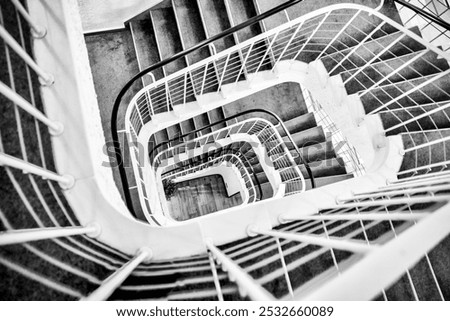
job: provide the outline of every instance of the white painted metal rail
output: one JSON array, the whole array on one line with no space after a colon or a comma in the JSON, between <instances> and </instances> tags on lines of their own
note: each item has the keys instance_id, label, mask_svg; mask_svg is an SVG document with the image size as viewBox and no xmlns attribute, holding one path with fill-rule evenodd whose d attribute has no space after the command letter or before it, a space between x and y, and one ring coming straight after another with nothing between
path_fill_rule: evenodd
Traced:
<instances>
[{"instance_id":1,"label":"white painted metal rail","mask_svg":"<svg viewBox=\"0 0 450 321\"><path fill-rule=\"evenodd\" d=\"M96 236L100 234L100 228L97 224L93 224L88 226L82 227L73 227L51 228L26 229L22 230L14 230L6 232L0 232L0 246L22 243L47 239L51 239L55 238L73 236L86 234L84 235Z\"/></svg>"},{"instance_id":2,"label":"white painted metal rail","mask_svg":"<svg viewBox=\"0 0 450 321\"><path fill-rule=\"evenodd\" d=\"M151 259L152 255L152 250L145 248L141 248L138 252L136 256L128 262L102 282L101 286L94 291L86 297L81 300L85 301L103 301L108 299L113 293L137 267L140 264Z\"/></svg>"},{"instance_id":3,"label":"white painted metal rail","mask_svg":"<svg viewBox=\"0 0 450 321\"><path fill-rule=\"evenodd\" d=\"M222 267L229 275L233 279L234 279L239 288L240 293L242 297L248 296L251 300L264 301L268 301L274 299L272 295L266 290L258 284L241 268L229 258L221 251L215 246L214 246L210 240L205 241L206 246L213 256Z\"/></svg>"}]
</instances>

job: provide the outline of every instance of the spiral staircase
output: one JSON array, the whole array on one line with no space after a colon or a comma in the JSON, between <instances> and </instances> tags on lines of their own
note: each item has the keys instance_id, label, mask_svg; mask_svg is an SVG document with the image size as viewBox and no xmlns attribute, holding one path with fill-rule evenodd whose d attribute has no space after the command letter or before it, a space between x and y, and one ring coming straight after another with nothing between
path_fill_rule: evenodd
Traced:
<instances>
[{"instance_id":1,"label":"spiral staircase","mask_svg":"<svg viewBox=\"0 0 450 321\"><path fill-rule=\"evenodd\" d=\"M446 300L450 299L449 225L450 77L449 31L445 26L450 10L445 0L414 10L402 1L361 1L365 5L328 0L320 1L182 0L164 1L128 20L122 33L134 51L124 54L124 64L135 64L140 74L111 111L111 94L128 72L124 69L115 82L100 71L101 58L90 48L109 32L83 36L76 0L59 3L7 1L0 3L1 73L0 163L1 179L0 224L0 300ZM192 182L225 168L230 171L228 185L236 185L242 204L178 222L170 212L164 189L165 181ZM113 137L123 134L120 142Z\"/></svg>"}]
</instances>

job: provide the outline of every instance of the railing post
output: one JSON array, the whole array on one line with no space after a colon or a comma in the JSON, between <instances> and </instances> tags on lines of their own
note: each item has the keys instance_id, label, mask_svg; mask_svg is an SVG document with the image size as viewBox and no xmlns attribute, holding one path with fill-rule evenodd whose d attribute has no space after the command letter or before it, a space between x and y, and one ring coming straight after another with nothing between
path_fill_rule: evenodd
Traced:
<instances>
[{"instance_id":1,"label":"railing post","mask_svg":"<svg viewBox=\"0 0 450 321\"><path fill-rule=\"evenodd\" d=\"M0 26L0 37L10 46L12 50L16 52L16 54L20 56L30 68L34 70L39 77L39 79L42 85L49 86L54 83L54 79L52 75L46 72L39 67L33 59L21 46L6 30L1 24Z\"/></svg>"},{"instance_id":2,"label":"railing post","mask_svg":"<svg viewBox=\"0 0 450 321\"><path fill-rule=\"evenodd\" d=\"M221 251L217 247L213 245L212 240L209 239L204 241L207 248L221 265L223 269L227 271L230 276L235 282L238 285L240 293L244 296L247 295L253 300L264 301L269 301L274 300L273 296L266 290L257 283L257 281L252 278L240 267L229 258Z\"/></svg>"},{"instance_id":3,"label":"railing post","mask_svg":"<svg viewBox=\"0 0 450 321\"><path fill-rule=\"evenodd\" d=\"M113 293L128 277L136 268L140 264L151 259L152 255L152 251L147 248L141 248L138 252L136 256L111 275L105 280L102 283L99 287L86 297L80 300L87 301L99 301L108 299Z\"/></svg>"},{"instance_id":4,"label":"railing post","mask_svg":"<svg viewBox=\"0 0 450 321\"><path fill-rule=\"evenodd\" d=\"M53 180L58 182L63 189L69 189L73 187L75 183L75 178L70 175L61 175L22 160L6 154L0 152L0 166L6 166L11 167L22 170L25 173L29 173L34 174L40 176L44 179L48 179Z\"/></svg>"},{"instance_id":5,"label":"railing post","mask_svg":"<svg viewBox=\"0 0 450 321\"><path fill-rule=\"evenodd\" d=\"M46 36L47 32L46 28L43 27L35 23L29 14L25 9L19 0L11 0L11 1L16 8L17 10L28 23L29 24L34 38L38 39L42 38Z\"/></svg>"},{"instance_id":6,"label":"railing post","mask_svg":"<svg viewBox=\"0 0 450 321\"><path fill-rule=\"evenodd\" d=\"M434 212L421 222L411 227L402 233L396 238L381 246L344 271L339 278L333 279L306 296L298 299L309 300L370 300L380 293L382 289L392 284L409 269L415 265L424 255L430 251L446 237L450 234L450 226L449 205L447 204ZM358 289L358 291L346 291L342 289ZM374 277L374 271L376 271L376 277Z\"/></svg>"},{"instance_id":7,"label":"railing post","mask_svg":"<svg viewBox=\"0 0 450 321\"><path fill-rule=\"evenodd\" d=\"M27 101L6 85L0 81L0 93L10 100L15 104L49 127L50 134L55 136L60 135L64 131L64 127L62 123L48 119L45 115Z\"/></svg>"},{"instance_id":8,"label":"railing post","mask_svg":"<svg viewBox=\"0 0 450 321\"><path fill-rule=\"evenodd\" d=\"M218 88L217 92L219 92L222 86L223 81L225 76L226 70L228 66L229 60L231 56L231 54L230 52L227 56L222 73L218 86Z\"/></svg>"},{"instance_id":9,"label":"railing post","mask_svg":"<svg viewBox=\"0 0 450 321\"><path fill-rule=\"evenodd\" d=\"M212 272L213 276L214 283L217 291L218 300L220 301L224 301L223 295L219 279L217 273L216 264L215 266L214 260L211 253L208 253L208 256Z\"/></svg>"}]
</instances>

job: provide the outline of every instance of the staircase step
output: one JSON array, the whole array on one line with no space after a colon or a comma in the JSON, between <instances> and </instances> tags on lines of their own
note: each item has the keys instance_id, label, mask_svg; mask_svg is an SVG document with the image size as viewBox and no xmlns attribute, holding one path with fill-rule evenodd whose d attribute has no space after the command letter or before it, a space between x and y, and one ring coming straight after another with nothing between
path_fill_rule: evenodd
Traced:
<instances>
[{"instance_id":1,"label":"staircase step","mask_svg":"<svg viewBox=\"0 0 450 321\"><path fill-rule=\"evenodd\" d=\"M443 162L449 160L450 146L450 138L448 141L421 148L415 151L409 152L405 154L403 160L400 171L406 170L435 163ZM410 133L402 135L403 143L405 149L409 148L444 138L450 137L450 129L442 130L426 131L415 133Z\"/></svg>"},{"instance_id":2,"label":"staircase step","mask_svg":"<svg viewBox=\"0 0 450 321\"><path fill-rule=\"evenodd\" d=\"M313 174L315 178L318 177L325 177L330 176L343 175L347 174L345 166L343 160L340 158L331 158L333 159L328 159L324 161L311 162L309 165ZM308 172L306 170L305 166L302 164L298 165L302 173L305 178L309 178Z\"/></svg>"},{"instance_id":3,"label":"staircase step","mask_svg":"<svg viewBox=\"0 0 450 321\"><path fill-rule=\"evenodd\" d=\"M332 141L328 141L316 144L305 147L300 149L301 154L306 162L322 161L327 159L336 158L336 153L334 149ZM296 153L293 149L291 152ZM301 162L298 159L297 162Z\"/></svg>"},{"instance_id":4,"label":"staircase step","mask_svg":"<svg viewBox=\"0 0 450 321\"><path fill-rule=\"evenodd\" d=\"M168 126L170 127L166 128L168 137L169 139L170 140L175 138L181 136L181 128L179 124L175 124L177 125Z\"/></svg>"},{"instance_id":5,"label":"staircase step","mask_svg":"<svg viewBox=\"0 0 450 321\"><path fill-rule=\"evenodd\" d=\"M306 147L310 145L314 145L326 141L325 133L321 125L316 127L312 128L299 132L292 134L291 136L295 144L300 148ZM286 145L289 149L295 149L291 142L286 136L282 139L285 141Z\"/></svg>"},{"instance_id":6,"label":"staircase step","mask_svg":"<svg viewBox=\"0 0 450 321\"><path fill-rule=\"evenodd\" d=\"M165 142L169 140L168 134L166 128L155 133L154 135L156 143L159 144Z\"/></svg>"},{"instance_id":7,"label":"staircase step","mask_svg":"<svg viewBox=\"0 0 450 321\"><path fill-rule=\"evenodd\" d=\"M150 13L147 11L142 14L139 20L134 20L130 21L130 27L135 45L136 55L140 69L141 70L154 64L155 64L161 60L157 47L158 45L156 40L152 23L150 17ZM158 68L152 72L156 80L162 79L164 76L162 68ZM143 76L144 84L148 85L153 82L150 76Z\"/></svg>"},{"instance_id":8,"label":"staircase step","mask_svg":"<svg viewBox=\"0 0 450 321\"><path fill-rule=\"evenodd\" d=\"M225 2L229 16L230 25L235 26L246 21L255 16L256 16L256 12L254 4L252 1L240 0L225 0ZM237 39L240 43L252 38L260 34L261 30L259 24L254 24L237 32Z\"/></svg>"},{"instance_id":9,"label":"staircase step","mask_svg":"<svg viewBox=\"0 0 450 321\"><path fill-rule=\"evenodd\" d=\"M450 84L448 81L448 75L438 79L405 97L391 103L390 102L397 97L415 88L419 85L427 81L436 76L436 75L427 76L389 85L378 87L369 91L361 97L366 113L370 112L385 104L389 104L384 108L389 109L398 109L406 107L421 105L450 100Z\"/></svg>"},{"instance_id":10,"label":"staircase step","mask_svg":"<svg viewBox=\"0 0 450 321\"><path fill-rule=\"evenodd\" d=\"M152 19L160 53L161 59L165 59L170 57L179 52L183 51L181 40L177 27L176 19L172 6L155 10L151 10L150 12ZM187 65L185 60L183 57L182 59L178 59L164 66L164 69L167 76L186 67Z\"/></svg>"},{"instance_id":11,"label":"staircase step","mask_svg":"<svg viewBox=\"0 0 450 321\"><path fill-rule=\"evenodd\" d=\"M407 124L406 127L402 127L389 131L387 135L395 135L407 131L409 132L425 130L444 129L450 127L450 107ZM400 123L434 110L450 103L450 101L445 101L440 103L423 105L415 107L411 107L391 110L379 113L385 129L387 129Z\"/></svg>"},{"instance_id":12,"label":"staircase step","mask_svg":"<svg viewBox=\"0 0 450 321\"><path fill-rule=\"evenodd\" d=\"M286 10L285 10L263 20L263 24L265 31L270 30L278 26L290 21ZM261 0L254 0L256 9L258 14L263 13L286 2L283 0L273 0L269 1Z\"/></svg>"},{"instance_id":13,"label":"staircase step","mask_svg":"<svg viewBox=\"0 0 450 321\"><path fill-rule=\"evenodd\" d=\"M341 76L344 82L357 72L359 72L355 77L348 81L345 85L348 94L352 94L369 88L389 74L417 56L422 55L421 57L414 61L391 77L380 84L381 86L429 75L435 74L448 69L449 67L448 62L444 59L439 59L437 55L433 51L427 50L423 50L385 60L379 62L373 63L360 72L360 68L357 68L341 73Z\"/></svg>"},{"instance_id":14,"label":"staircase step","mask_svg":"<svg viewBox=\"0 0 450 321\"><path fill-rule=\"evenodd\" d=\"M172 6L150 11L156 38L161 59L163 60L169 58L183 50L182 44L178 29L175 14ZM163 69L166 76L174 73L187 67L186 57L182 57L164 66ZM171 90L172 94L170 98L172 105L184 104L185 98L183 94L174 94L176 88L180 87L180 85L176 79L168 82L168 86ZM192 82L192 78L188 77L186 87L186 102L190 102L195 101L195 93Z\"/></svg>"},{"instance_id":15,"label":"staircase step","mask_svg":"<svg viewBox=\"0 0 450 321\"><path fill-rule=\"evenodd\" d=\"M61 242L55 242L52 240L35 241L34 243L23 246L23 244L2 246L1 253L3 259L28 270L44 278L55 282L82 295L87 295L97 288L99 284L97 280L104 280L111 272L111 270L77 253L81 249L67 240L61 240ZM26 291L22 288L23 293L16 293L15 300L20 299L25 299L27 294L31 300L39 300L39 296L32 293L43 291L43 295L50 297L56 300L63 295L61 291L48 289L48 293L40 282L35 284L33 280L26 278L25 284L29 287L29 291ZM1 264L2 278L9 276L14 278L17 283L16 274L8 267ZM62 262L62 267L45 258L50 257L56 262ZM75 299L77 298L65 293L67 299ZM4 294L9 292L2 289L2 298L5 298ZM73 248L73 251L68 248ZM65 267L70 267L70 270ZM78 271L78 273L71 272Z\"/></svg>"},{"instance_id":16,"label":"staircase step","mask_svg":"<svg viewBox=\"0 0 450 321\"><path fill-rule=\"evenodd\" d=\"M227 13L225 5L224 0L217 0L213 1L207 0L198 0L199 6L204 20L204 24L206 31L207 37L209 38L218 34L230 28L231 26ZM215 48L218 53L224 50L234 46L236 43L232 35L218 40L213 43Z\"/></svg>"},{"instance_id":17,"label":"staircase step","mask_svg":"<svg viewBox=\"0 0 450 321\"><path fill-rule=\"evenodd\" d=\"M358 44L358 49L346 59L347 54L350 54L354 48L353 47L325 56L321 59L328 71L331 71L338 62L342 64L334 70L330 75L335 75L348 70L363 66L370 60L398 39L403 34L400 32L395 32L390 34L368 41L363 44ZM415 40L407 36L406 36L400 40L386 52L379 57L380 60L384 60L411 53L411 52L425 50L424 46ZM420 34L420 30L416 27L410 30L417 34Z\"/></svg>"},{"instance_id":18,"label":"staircase step","mask_svg":"<svg viewBox=\"0 0 450 321\"><path fill-rule=\"evenodd\" d=\"M446 301L450 300L450 258L448 254L450 247L450 236L447 236L444 240L437 245L433 250L429 252L429 258L441 290Z\"/></svg>"},{"instance_id":19,"label":"staircase step","mask_svg":"<svg viewBox=\"0 0 450 321\"><path fill-rule=\"evenodd\" d=\"M194 46L207 38L202 23L201 24L202 18L196 1L186 0L174 0L172 1L178 23L180 27L180 37L185 50ZM210 53L207 47L195 51L187 56L187 60L190 66L191 65L209 57Z\"/></svg>"},{"instance_id":20,"label":"staircase step","mask_svg":"<svg viewBox=\"0 0 450 321\"><path fill-rule=\"evenodd\" d=\"M225 0L225 3L231 26L235 26L248 20L257 15L255 5L253 1L241 0ZM241 43L254 37L262 33L261 24L256 23L236 32L234 35L236 43ZM258 60L262 59L267 48L264 42L261 42L253 47L250 53L247 51L251 48L247 47L243 48L240 54L242 62L249 54L254 60ZM244 71L250 73L255 72L259 64L248 64L247 62ZM267 70L271 68L269 57L266 57L264 62L259 70Z\"/></svg>"},{"instance_id":21,"label":"staircase step","mask_svg":"<svg viewBox=\"0 0 450 321\"><path fill-rule=\"evenodd\" d=\"M433 275L434 266L429 264L426 258L424 257L413 267L409 270L411 278L419 300L422 301L438 301L443 300L438 290L442 288L442 284L438 286L435 281ZM443 256L447 253L442 253Z\"/></svg>"},{"instance_id":22,"label":"staircase step","mask_svg":"<svg viewBox=\"0 0 450 321\"><path fill-rule=\"evenodd\" d=\"M199 129L204 127L210 124L210 122L207 113L203 113L199 115L195 117L194 116L194 121L196 129ZM212 131L210 127L206 129L205 129L202 131L197 133L197 137L199 137L208 133L211 133Z\"/></svg>"},{"instance_id":23,"label":"staircase step","mask_svg":"<svg viewBox=\"0 0 450 321\"><path fill-rule=\"evenodd\" d=\"M219 107L209 111L208 112L209 119L211 124L222 120L225 119L224 113L222 107ZM213 132L214 131L227 127L227 123L223 122L212 127Z\"/></svg>"},{"instance_id":24,"label":"staircase step","mask_svg":"<svg viewBox=\"0 0 450 321\"><path fill-rule=\"evenodd\" d=\"M338 175L323 177L319 177L315 178L315 188L321 187L349 179L355 178L353 174L340 174L342 175ZM306 186L306 190L310 190L312 187L311 183L311 179L305 179Z\"/></svg>"},{"instance_id":25,"label":"staircase step","mask_svg":"<svg viewBox=\"0 0 450 321\"><path fill-rule=\"evenodd\" d=\"M307 113L291 119L284 122L285 127L286 127L290 134L294 134L317 126L317 124L315 118L314 113ZM281 126L278 126L278 130L281 136L285 136L285 133Z\"/></svg>"},{"instance_id":26,"label":"staircase step","mask_svg":"<svg viewBox=\"0 0 450 321\"><path fill-rule=\"evenodd\" d=\"M173 5L181 41L183 49L185 50L194 46L206 39L205 29L201 23L202 19L198 5L196 1L186 0L172 0ZM200 95L203 87L203 93L216 92L218 83L216 71L211 63L206 72L206 76L202 69L193 71L190 74L197 95ZM211 54L208 47L204 47L193 52L186 56L187 65L191 65L208 58Z\"/></svg>"},{"instance_id":27,"label":"staircase step","mask_svg":"<svg viewBox=\"0 0 450 321\"><path fill-rule=\"evenodd\" d=\"M181 122L180 125L181 130L182 134L187 134L193 132L195 129L195 124L193 118L191 118ZM193 134L191 135L189 135L184 138L184 141L187 141L195 138L195 135Z\"/></svg>"},{"instance_id":28,"label":"staircase step","mask_svg":"<svg viewBox=\"0 0 450 321\"><path fill-rule=\"evenodd\" d=\"M256 173L256 175L261 185L262 184L269 182L267 176L264 171L262 172Z\"/></svg>"}]
</instances>

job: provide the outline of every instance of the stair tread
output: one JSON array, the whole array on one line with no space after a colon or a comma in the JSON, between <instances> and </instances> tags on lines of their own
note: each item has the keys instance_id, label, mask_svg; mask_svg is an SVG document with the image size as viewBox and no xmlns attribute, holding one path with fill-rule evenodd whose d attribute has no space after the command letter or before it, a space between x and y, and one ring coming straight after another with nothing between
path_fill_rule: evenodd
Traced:
<instances>
[{"instance_id":1,"label":"stair tread","mask_svg":"<svg viewBox=\"0 0 450 321\"><path fill-rule=\"evenodd\" d=\"M198 0L199 6L202 12L202 16L208 38L216 35L230 28L231 26L225 7L224 0L217 0L213 1L207 0ZM218 40L213 43L217 52L219 52L229 48L236 44L234 38L231 36Z\"/></svg>"},{"instance_id":2,"label":"stair tread","mask_svg":"<svg viewBox=\"0 0 450 321\"><path fill-rule=\"evenodd\" d=\"M172 7L168 7L150 11L157 40L160 53L161 59L166 59L183 50L180 36L178 32L175 15ZM181 58L174 61L168 64L163 67L167 76L186 67L187 65L185 59Z\"/></svg>"},{"instance_id":3,"label":"stair tread","mask_svg":"<svg viewBox=\"0 0 450 321\"><path fill-rule=\"evenodd\" d=\"M450 100L450 88L449 83L446 77L441 77L431 83L412 93L408 96L394 102L390 101L399 96L438 75L429 75L422 77L386 85L378 87L369 91L361 97L361 100L367 113L387 103L386 109L396 109L418 105Z\"/></svg>"},{"instance_id":4,"label":"stair tread","mask_svg":"<svg viewBox=\"0 0 450 321\"><path fill-rule=\"evenodd\" d=\"M397 31L368 41L361 45L357 44L358 48L349 58L351 60L346 60L342 62L344 67L339 67L332 73L334 74L363 65L373 57L380 52L402 35L402 32ZM398 55L403 55L412 51L410 50L418 51L426 48L421 44L409 37L406 37L402 39L387 52L381 55L380 59L387 59L392 58ZM355 48L351 47L330 54L322 57L321 59L325 66L329 71L334 67L335 62L339 62ZM420 34L419 28L415 27L410 29L413 33ZM403 46L407 43L408 47ZM393 51L395 55L392 54Z\"/></svg>"},{"instance_id":5,"label":"stair tread","mask_svg":"<svg viewBox=\"0 0 450 321\"><path fill-rule=\"evenodd\" d=\"M186 0L173 0L173 3L175 12L175 16L178 22L181 41L184 49L190 48L202 41L206 39L205 31L201 23L199 23L202 19L196 1ZM187 56L188 63L191 65L209 57L210 56L208 48L202 48L192 53Z\"/></svg>"},{"instance_id":6,"label":"stair tread","mask_svg":"<svg viewBox=\"0 0 450 321\"><path fill-rule=\"evenodd\" d=\"M391 83L395 83L431 75L447 70L450 67L445 59L438 59L437 54L428 50L424 50L412 53L374 63L369 66L359 73L345 84L348 93L351 94L369 88L377 82L382 80L386 76L390 74L394 70L396 70L405 63L421 54L421 58L411 62L408 66L403 68L393 76L379 84L379 86L387 85ZM360 68L349 70L341 73L341 77L345 81L356 72L360 70Z\"/></svg>"},{"instance_id":7,"label":"stair tread","mask_svg":"<svg viewBox=\"0 0 450 321\"><path fill-rule=\"evenodd\" d=\"M161 60L157 48L158 45L155 37L152 23L148 12L146 12L145 19L141 20L136 20L130 21L130 28L131 28L135 46L136 54L139 64L140 69L146 68L155 64ZM162 79L164 76L162 69L158 68L152 72L156 80ZM151 79L147 75L144 82L146 86L151 83Z\"/></svg>"}]
</instances>

